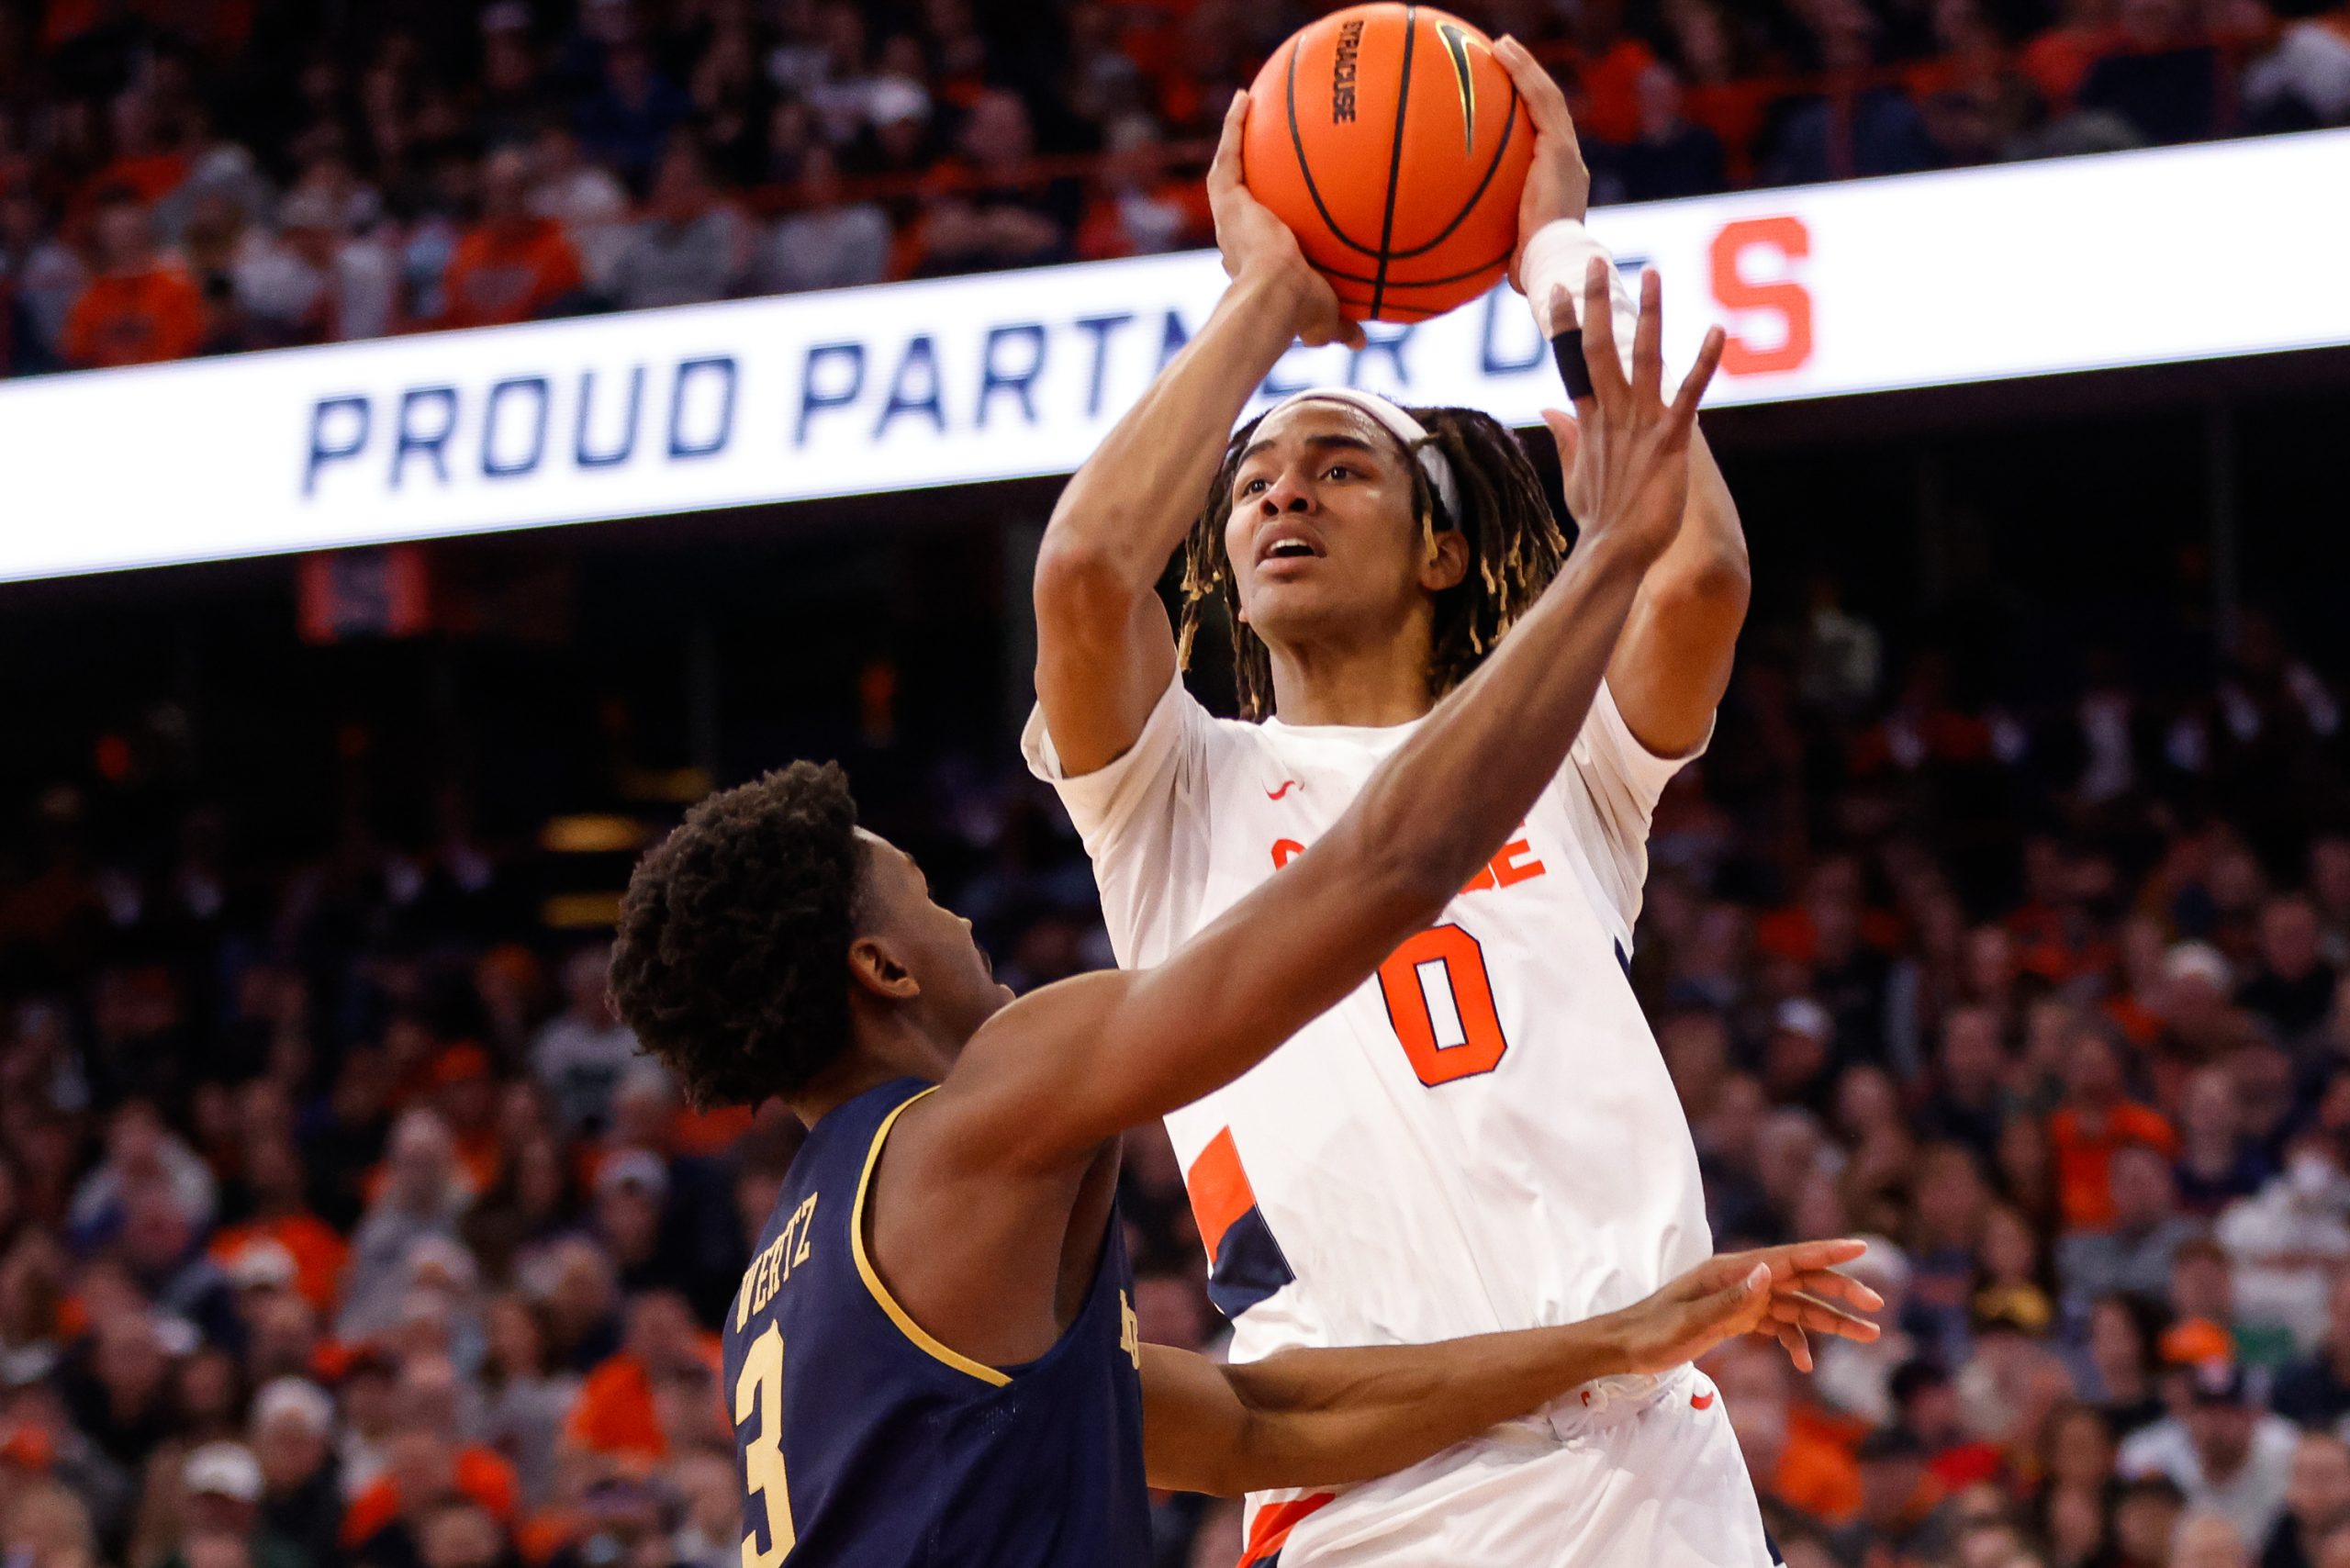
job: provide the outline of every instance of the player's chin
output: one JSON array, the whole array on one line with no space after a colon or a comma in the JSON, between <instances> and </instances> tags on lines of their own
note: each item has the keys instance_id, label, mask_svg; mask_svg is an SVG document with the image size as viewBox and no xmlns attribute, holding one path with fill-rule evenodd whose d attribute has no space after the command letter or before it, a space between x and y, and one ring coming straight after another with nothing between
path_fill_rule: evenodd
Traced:
<instances>
[{"instance_id":1,"label":"player's chin","mask_svg":"<svg viewBox=\"0 0 2350 1568\"><path fill-rule=\"evenodd\" d=\"M1245 609L1248 623L1261 638L1275 644L1311 637L1317 628L1343 615L1346 607L1337 583L1328 577L1326 561L1283 562L1281 574L1269 578L1260 568Z\"/></svg>"}]
</instances>

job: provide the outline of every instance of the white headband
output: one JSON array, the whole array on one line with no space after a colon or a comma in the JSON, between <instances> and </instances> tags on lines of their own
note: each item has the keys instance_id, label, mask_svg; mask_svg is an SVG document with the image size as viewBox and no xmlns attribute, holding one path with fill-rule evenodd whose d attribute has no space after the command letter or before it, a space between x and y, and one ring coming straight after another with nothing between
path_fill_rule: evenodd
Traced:
<instances>
[{"instance_id":1,"label":"white headband","mask_svg":"<svg viewBox=\"0 0 2350 1568\"><path fill-rule=\"evenodd\" d=\"M1449 462L1442 453L1428 442L1428 431L1404 409L1379 395L1350 387L1323 386L1297 392L1267 410L1266 419L1304 402L1334 402L1351 407L1374 420L1400 442L1416 461L1445 509L1446 520L1456 529L1463 526L1457 485Z\"/></svg>"}]
</instances>

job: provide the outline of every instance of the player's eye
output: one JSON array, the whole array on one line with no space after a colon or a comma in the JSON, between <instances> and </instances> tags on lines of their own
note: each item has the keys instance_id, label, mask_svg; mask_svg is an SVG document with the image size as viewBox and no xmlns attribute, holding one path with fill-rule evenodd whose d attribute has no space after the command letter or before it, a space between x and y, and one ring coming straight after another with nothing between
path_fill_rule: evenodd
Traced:
<instances>
[{"instance_id":1,"label":"player's eye","mask_svg":"<svg viewBox=\"0 0 2350 1568\"><path fill-rule=\"evenodd\" d=\"M1267 481L1261 477L1253 477L1242 481L1239 493L1244 496L1252 496L1267 487Z\"/></svg>"},{"instance_id":2,"label":"player's eye","mask_svg":"<svg viewBox=\"0 0 2350 1568\"><path fill-rule=\"evenodd\" d=\"M1350 465L1343 464L1336 464L1325 471L1324 477L1343 479L1354 476L1356 472Z\"/></svg>"}]
</instances>

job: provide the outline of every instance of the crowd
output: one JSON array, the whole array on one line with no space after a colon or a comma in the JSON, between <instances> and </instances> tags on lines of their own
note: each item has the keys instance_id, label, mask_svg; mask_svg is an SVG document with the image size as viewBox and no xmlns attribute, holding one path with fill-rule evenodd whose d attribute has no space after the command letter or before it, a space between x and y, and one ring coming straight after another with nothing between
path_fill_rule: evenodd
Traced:
<instances>
[{"instance_id":1,"label":"crowd","mask_svg":"<svg viewBox=\"0 0 2350 1568\"><path fill-rule=\"evenodd\" d=\"M1863 1233L1889 1330L1874 1346L1833 1345L1807 1380L1761 1342L1729 1348L1712 1366L1788 1562L1812 1568L2345 1568L2350 1551L2350 801L2340 689L2253 616L2225 658L2197 660L2190 631L2144 615L2109 640L2059 616L1986 652L1901 645L1824 587L1807 613L1751 628L1713 744L1662 800L1631 972L1695 1130L1718 1244ZM779 1109L696 1114L607 1010L601 939L547 926L546 862L580 831L476 830L442 779L431 831L378 837L357 801L331 806L340 834L289 857L209 780L201 704L138 734L87 736L91 767L9 800L0 822L0 1559L14 1568L506 1568L513 1563L718 1567L739 1560L740 1501L712 1337L797 1139ZM1056 804L1011 758L932 756L894 736L847 756L872 824L910 846L1022 989L1108 962L1088 868ZM1167 1143L1135 1135L1126 1189L1144 1336L1214 1344L1196 1233ZM1238 1543L1234 1506L1181 1495L1157 1506L1164 1568L1227 1568Z\"/></svg>"},{"instance_id":2,"label":"crowd","mask_svg":"<svg viewBox=\"0 0 2350 1568\"><path fill-rule=\"evenodd\" d=\"M54 0L0 7L0 375L141 363L196 354L1172 250L1208 240L1199 170L1222 106L1286 34L1327 6L1227 0L684 0L660 7L631 0L423 0L379 10L277 0ZM2350 0L1493 0L1460 6L1473 20L1530 40L1569 87L1603 204L2350 122Z\"/></svg>"}]
</instances>

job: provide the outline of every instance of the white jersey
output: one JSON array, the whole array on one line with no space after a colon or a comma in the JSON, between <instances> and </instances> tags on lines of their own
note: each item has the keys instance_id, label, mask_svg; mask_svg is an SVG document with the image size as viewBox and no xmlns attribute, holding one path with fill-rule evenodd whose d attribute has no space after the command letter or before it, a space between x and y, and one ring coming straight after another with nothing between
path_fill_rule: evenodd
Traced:
<instances>
[{"instance_id":1,"label":"white jersey","mask_svg":"<svg viewBox=\"0 0 2350 1568\"><path fill-rule=\"evenodd\" d=\"M1234 1360L1255 1360L1284 1348L1416 1342L1578 1320L1634 1303L1711 1252L1696 1157L1684 1113L1626 976L1654 803L1681 762L1653 756L1631 735L1604 682L1567 763L1505 847L1428 930L1405 944L1374 976L1239 1080L1166 1118L1211 1260L1211 1294L1235 1322ZM1056 786L1091 857L1113 946L1125 968L1155 967L1335 823L1375 768L1416 727L1360 728L1216 721L1176 679L1163 694L1134 747L1112 765L1074 779L1062 774L1039 711L1023 736L1031 768Z\"/></svg>"}]
</instances>

